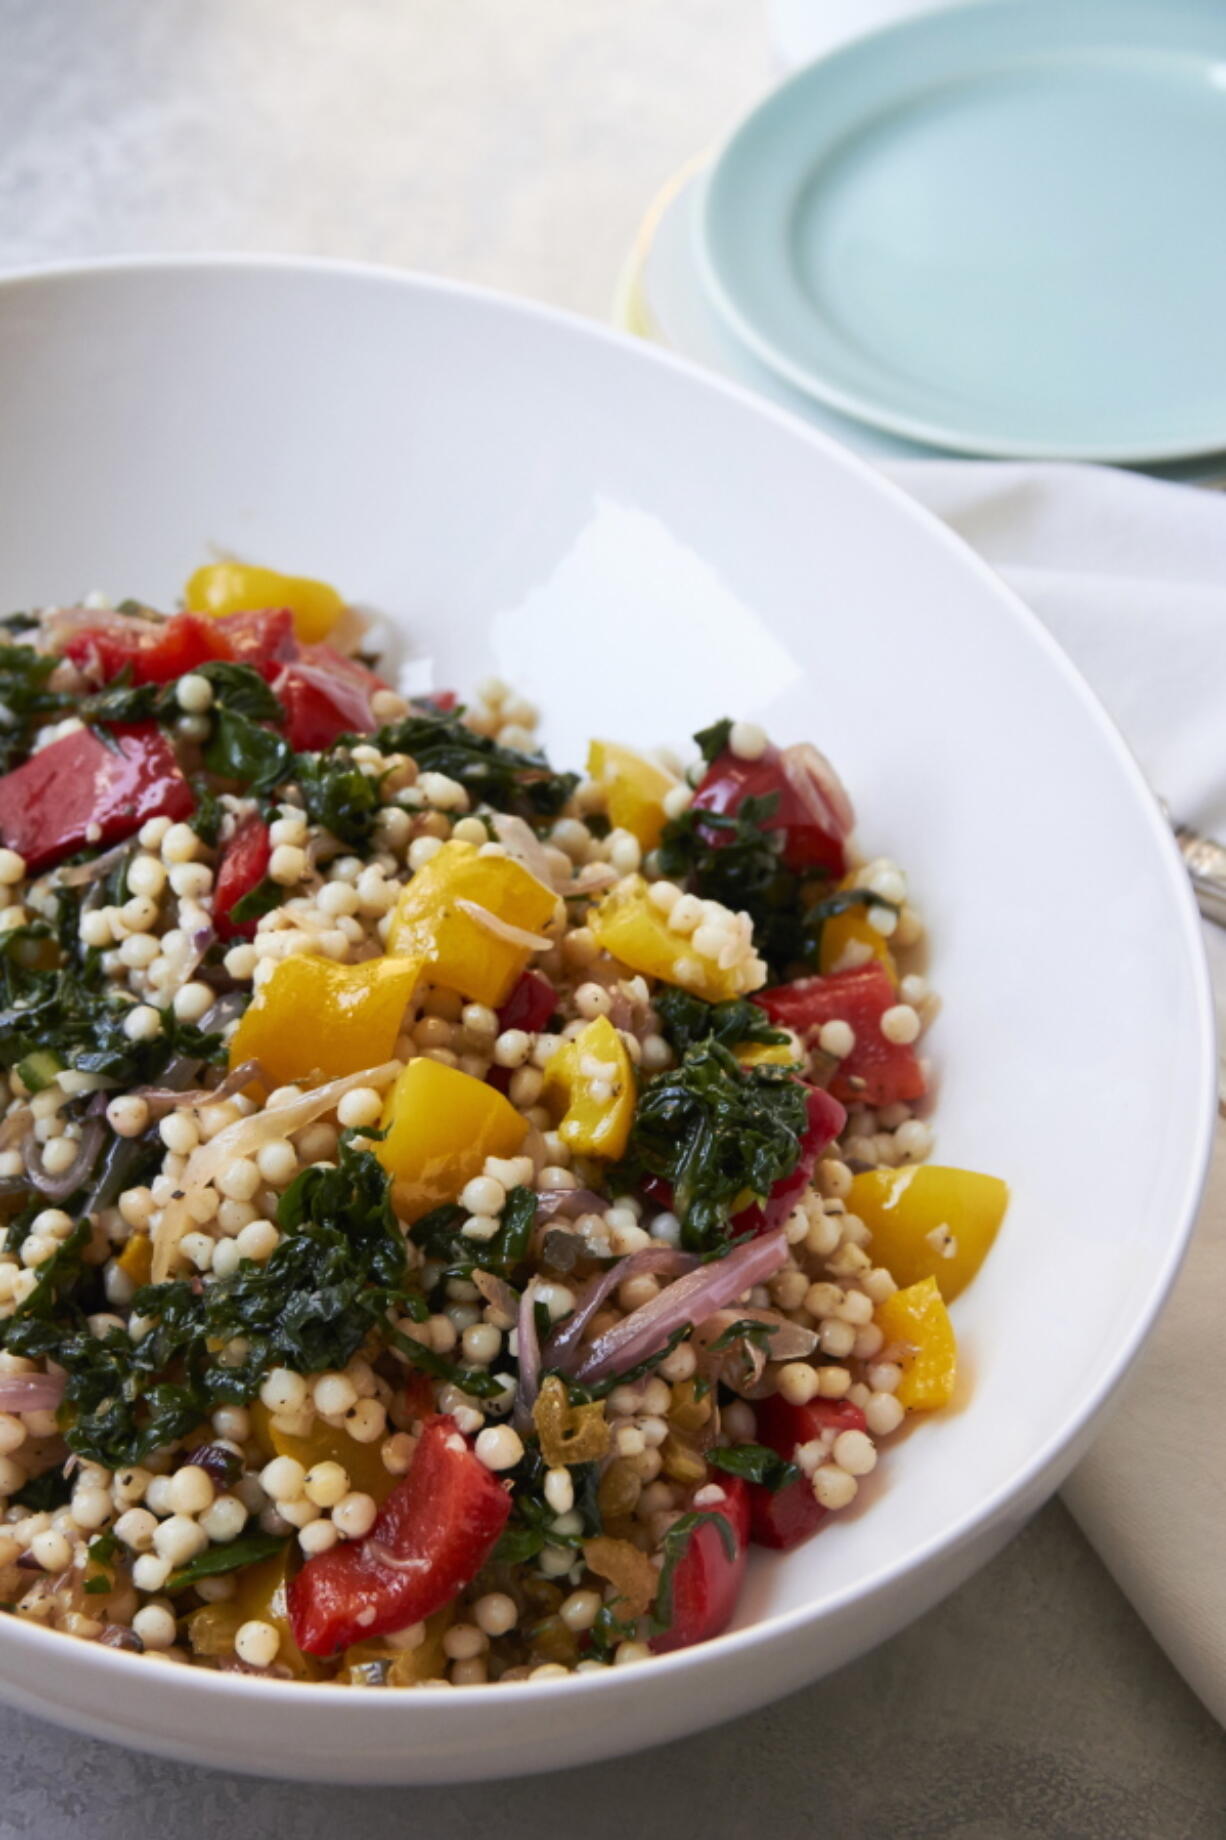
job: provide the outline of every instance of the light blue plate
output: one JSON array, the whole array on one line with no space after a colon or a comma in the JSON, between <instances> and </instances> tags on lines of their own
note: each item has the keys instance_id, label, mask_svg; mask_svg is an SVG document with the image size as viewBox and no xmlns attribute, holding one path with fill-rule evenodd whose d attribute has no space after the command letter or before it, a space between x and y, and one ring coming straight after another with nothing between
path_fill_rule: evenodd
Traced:
<instances>
[{"instance_id":1,"label":"light blue plate","mask_svg":"<svg viewBox=\"0 0 1226 1840\"><path fill-rule=\"evenodd\" d=\"M940 446L990 455L1156 462L1226 448L1226 0L978 0L977 4L921 17L865 38L807 67L766 100L731 139L712 173L698 232L705 279L720 309L745 343L776 372L813 396L883 429Z\"/></svg>"}]
</instances>

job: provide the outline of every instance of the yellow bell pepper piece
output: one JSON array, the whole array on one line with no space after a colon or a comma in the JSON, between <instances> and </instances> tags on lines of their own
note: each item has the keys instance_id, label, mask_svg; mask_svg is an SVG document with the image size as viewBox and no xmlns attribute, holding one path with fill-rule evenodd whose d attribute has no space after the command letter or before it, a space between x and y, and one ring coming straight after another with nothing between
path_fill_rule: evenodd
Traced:
<instances>
[{"instance_id":1,"label":"yellow bell pepper piece","mask_svg":"<svg viewBox=\"0 0 1226 1840\"><path fill-rule=\"evenodd\" d=\"M152 1274L152 1243L148 1233L133 1233L116 1259L117 1266L133 1284L139 1287L148 1283Z\"/></svg>"},{"instance_id":2,"label":"yellow bell pepper piece","mask_svg":"<svg viewBox=\"0 0 1226 1840\"><path fill-rule=\"evenodd\" d=\"M934 1279L929 1276L913 1286L897 1291L878 1307L876 1320L888 1343L903 1343L913 1351L904 1359L904 1372L895 1396L907 1410L933 1410L948 1404L954 1393L957 1369L957 1343L953 1326Z\"/></svg>"},{"instance_id":3,"label":"yellow bell pepper piece","mask_svg":"<svg viewBox=\"0 0 1226 1840\"><path fill-rule=\"evenodd\" d=\"M557 911L558 897L519 863L507 856L482 856L475 844L450 840L415 874L398 896L386 947L389 956L409 955L428 962L429 981L496 1009L504 1002L532 957L532 948L503 937L459 903L467 903L512 926L538 936Z\"/></svg>"},{"instance_id":4,"label":"yellow bell pepper piece","mask_svg":"<svg viewBox=\"0 0 1226 1840\"><path fill-rule=\"evenodd\" d=\"M887 940L869 921L867 907L857 905L827 919L822 924L819 951L819 972L824 975L846 967L844 956L852 944L865 948L882 964L895 987L899 981L897 967ZM856 962L866 963L862 953L857 955Z\"/></svg>"},{"instance_id":5,"label":"yellow bell pepper piece","mask_svg":"<svg viewBox=\"0 0 1226 1840\"><path fill-rule=\"evenodd\" d=\"M696 954L691 937L671 930L666 915L648 900L648 885L641 876L626 877L589 913L587 924L601 946L628 968L679 986L709 1001L721 1001L742 994L737 968L722 969L713 961ZM693 976L682 979L677 976L677 966L684 960L695 968Z\"/></svg>"},{"instance_id":6,"label":"yellow bell pepper piece","mask_svg":"<svg viewBox=\"0 0 1226 1840\"><path fill-rule=\"evenodd\" d=\"M272 1087L311 1077L331 1080L392 1059L405 1013L422 967L410 958L377 958L352 967L322 958L296 955L282 960L254 997L235 1030L229 1049L231 1068L251 1058L258 1059Z\"/></svg>"},{"instance_id":7,"label":"yellow bell pepper piece","mask_svg":"<svg viewBox=\"0 0 1226 1840\"><path fill-rule=\"evenodd\" d=\"M893 1169L872 1169L854 1177L846 1206L872 1230L875 1260L886 1267L900 1287L911 1285L932 1276L946 1302L953 1300L973 1279L994 1241L1008 1205L1009 1189L1004 1180L970 1171L927 1164Z\"/></svg>"},{"instance_id":8,"label":"yellow bell pepper piece","mask_svg":"<svg viewBox=\"0 0 1226 1840\"><path fill-rule=\"evenodd\" d=\"M599 1017L587 1025L578 1036L563 1044L546 1064L543 1096L559 1115L558 1133L573 1153L616 1159L624 1153L634 1114L637 1088L631 1063L620 1036L607 1017Z\"/></svg>"},{"instance_id":9,"label":"yellow bell pepper piece","mask_svg":"<svg viewBox=\"0 0 1226 1840\"><path fill-rule=\"evenodd\" d=\"M735 1057L742 1067L751 1067L765 1065L778 1065L791 1066L804 1063L806 1058L804 1049L789 1032L789 1041L783 1044L747 1043L738 1044L733 1050Z\"/></svg>"},{"instance_id":10,"label":"yellow bell pepper piece","mask_svg":"<svg viewBox=\"0 0 1226 1840\"><path fill-rule=\"evenodd\" d=\"M187 1618L188 1637L194 1653L208 1657L232 1655L237 1631L248 1619L270 1623L279 1633L280 1641L275 1663L287 1667L296 1679L320 1680L326 1671L317 1660L298 1649L290 1627L286 1596L289 1577L290 1543L281 1552L238 1573L235 1597L202 1607Z\"/></svg>"},{"instance_id":11,"label":"yellow bell pepper piece","mask_svg":"<svg viewBox=\"0 0 1226 1840\"><path fill-rule=\"evenodd\" d=\"M394 1179L394 1197L398 1211L412 1222L443 1202L454 1200L466 1183L480 1173L487 1156L506 1158L518 1153L529 1124L493 1086L426 1057L410 1060L389 1091L382 1119L387 1135L376 1146L376 1154Z\"/></svg>"},{"instance_id":12,"label":"yellow bell pepper piece","mask_svg":"<svg viewBox=\"0 0 1226 1840\"><path fill-rule=\"evenodd\" d=\"M250 1407L253 1437L268 1457L289 1455L308 1469L325 1461L335 1462L345 1469L352 1489L369 1494L380 1504L400 1479L388 1470L382 1460L380 1441L364 1444L351 1437L343 1427L331 1425L317 1417L305 1435L296 1435L285 1432L276 1424L274 1415L257 1399Z\"/></svg>"},{"instance_id":13,"label":"yellow bell pepper piece","mask_svg":"<svg viewBox=\"0 0 1226 1840\"><path fill-rule=\"evenodd\" d=\"M267 568L233 562L222 562L197 568L186 585L184 599L187 610L216 617L238 612L288 606L293 614L296 637L306 644L325 640L344 610L345 602L336 589L321 580L292 576Z\"/></svg>"},{"instance_id":14,"label":"yellow bell pepper piece","mask_svg":"<svg viewBox=\"0 0 1226 1840\"><path fill-rule=\"evenodd\" d=\"M589 747L587 770L589 778L606 788L608 817L613 826L630 831L646 851L658 846L666 818L663 800L679 783L675 777L653 763L620 744L593 739Z\"/></svg>"},{"instance_id":15,"label":"yellow bell pepper piece","mask_svg":"<svg viewBox=\"0 0 1226 1840\"><path fill-rule=\"evenodd\" d=\"M426 1680L445 1677L446 1660L442 1641L455 1616L455 1605L448 1604L425 1620L424 1639L416 1648L393 1647L390 1643L376 1639L350 1646L344 1651L336 1679L338 1684L360 1686L366 1684L371 1664L390 1663L386 1677L386 1685L396 1687L412 1686Z\"/></svg>"}]
</instances>

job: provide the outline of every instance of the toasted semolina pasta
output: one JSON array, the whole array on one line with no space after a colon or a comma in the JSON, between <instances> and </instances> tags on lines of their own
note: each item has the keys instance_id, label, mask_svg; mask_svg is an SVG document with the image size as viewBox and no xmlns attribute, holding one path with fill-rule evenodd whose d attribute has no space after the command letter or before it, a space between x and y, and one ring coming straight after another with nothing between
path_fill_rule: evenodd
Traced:
<instances>
[{"instance_id":1,"label":"toasted semolina pasta","mask_svg":"<svg viewBox=\"0 0 1226 1840\"><path fill-rule=\"evenodd\" d=\"M854 1501L904 1417L951 1399L957 1348L945 1304L972 1279L1002 1221L1008 1193L996 1178L931 1166L930 1073L922 1041L937 1004L923 969L924 929L898 864L857 854L849 798L814 747L778 747L748 718L702 730L692 766L596 738L584 774L554 769L535 743L536 709L501 682L408 700L359 651L361 622L328 585L227 563L196 572L179 613L99 603L12 617L0 664L0 1605L12 1615L118 1649L255 1675L383 1688L545 1678L632 1662L718 1635L734 1614L748 1544L788 1549Z\"/></svg>"}]
</instances>

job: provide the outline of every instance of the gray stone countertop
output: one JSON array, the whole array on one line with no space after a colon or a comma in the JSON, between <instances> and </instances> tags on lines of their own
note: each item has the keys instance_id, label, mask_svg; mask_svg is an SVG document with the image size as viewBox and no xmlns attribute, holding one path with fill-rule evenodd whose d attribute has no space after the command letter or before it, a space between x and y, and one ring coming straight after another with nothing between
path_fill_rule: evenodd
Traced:
<instances>
[{"instance_id":1,"label":"gray stone countertop","mask_svg":"<svg viewBox=\"0 0 1226 1840\"><path fill-rule=\"evenodd\" d=\"M604 318L622 261L649 197L673 169L724 132L770 78L763 18L751 0L269 0L0 0L0 266L121 252L236 249L312 253L417 267L536 297ZM428 1840L497 1832L506 1840L566 1831L593 1840L629 1833L769 1834L773 1840L1031 1840L1219 1840L1226 1831L1226 1740L1166 1661L1059 1505L1050 1505L988 1569L905 1633L839 1674L737 1724L630 1759L513 1783L411 1791L327 1789L247 1781L130 1754L0 1711L0 1838L122 1840L155 1826L161 1840L240 1834L318 1840L342 1832L383 1840L410 1830Z\"/></svg>"}]
</instances>

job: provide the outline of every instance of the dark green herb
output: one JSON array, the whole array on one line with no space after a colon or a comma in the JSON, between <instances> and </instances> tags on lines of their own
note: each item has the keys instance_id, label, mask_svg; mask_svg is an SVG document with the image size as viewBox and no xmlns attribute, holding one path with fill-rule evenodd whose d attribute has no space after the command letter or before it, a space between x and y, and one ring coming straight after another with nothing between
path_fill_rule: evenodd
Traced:
<instances>
[{"instance_id":1,"label":"dark green herb","mask_svg":"<svg viewBox=\"0 0 1226 1840\"><path fill-rule=\"evenodd\" d=\"M733 1322L708 1345L708 1353L718 1353L733 1347L737 1342L744 1341L752 1344L769 1356L772 1336L775 1332L774 1325L756 1319L744 1318Z\"/></svg>"},{"instance_id":2,"label":"dark green herb","mask_svg":"<svg viewBox=\"0 0 1226 1840\"><path fill-rule=\"evenodd\" d=\"M388 1339L405 1357L409 1363L432 1378L452 1385L472 1398L487 1399L497 1397L505 1391L504 1385L486 1370L459 1366L389 1326L385 1330Z\"/></svg>"},{"instance_id":3,"label":"dark green herb","mask_svg":"<svg viewBox=\"0 0 1226 1840\"><path fill-rule=\"evenodd\" d=\"M132 1001L103 975L100 954L89 952L80 965L59 957L51 927L42 920L0 935L0 1065L9 1068L37 1053L54 1053L66 1067L106 1075L125 1088L151 1083L173 1057L207 1063L221 1055L220 1037L176 1019L172 1007L162 1011L162 1032L151 1040L133 1042L122 1027Z\"/></svg>"},{"instance_id":4,"label":"dark green herb","mask_svg":"<svg viewBox=\"0 0 1226 1840\"><path fill-rule=\"evenodd\" d=\"M728 748L733 723L730 718L721 718L706 728L695 733L694 739L706 764L711 765L718 756Z\"/></svg>"},{"instance_id":5,"label":"dark green herb","mask_svg":"<svg viewBox=\"0 0 1226 1840\"><path fill-rule=\"evenodd\" d=\"M775 1184L795 1169L807 1120L806 1091L787 1068L767 1065L742 1069L728 1049L710 1040L689 1049L678 1067L651 1078L640 1093L625 1159L610 1170L609 1181L620 1193L637 1189L648 1174L670 1183L676 1211L683 1224L683 1243L692 1250L711 1251L726 1247L733 1204L747 1193L764 1200Z\"/></svg>"},{"instance_id":6,"label":"dark green herb","mask_svg":"<svg viewBox=\"0 0 1226 1840\"><path fill-rule=\"evenodd\" d=\"M21 1309L0 1327L0 1336L12 1351L56 1360L68 1373L60 1423L69 1448L114 1470L194 1431L219 1403L242 1403L252 1398L271 1366L308 1374L343 1367L373 1332L417 1354L419 1346L391 1328L387 1312L428 1315L423 1298L401 1288L405 1273L403 1241L388 1199L388 1178L373 1154L342 1140L336 1165L306 1169L284 1193L277 1216L284 1236L265 1265L244 1261L232 1277L199 1287L185 1280L140 1288L132 1310L152 1325L138 1342L115 1328L100 1338L89 1333L84 1308L66 1296L80 1273L79 1252L88 1239L87 1220L39 1270L39 1284ZM456 1384L475 1392L482 1380L498 1392L497 1382L446 1365Z\"/></svg>"},{"instance_id":7,"label":"dark green herb","mask_svg":"<svg viewBox=\"0 0 1226 1840\"><path fill-rule=\"evenodd\" d=\"M163 687L153 683L134 685L130 682L130 667L125 667L121 673L102 688L81 699L76 712L84 723L97 731L110 725L146 721L161 713ZM103 732L99 738L113 748L114 742Z\"/></svg>"},{"instance_id":8,"label":"dark green herb","mask_svg":"<svg viewBox=\"0 0 1226 1840\"><path fill-rule=\"evenodd\" d=\"M264 877L259 883L240 898L230 909L230 921L240 925L258 919L280 905L288 892L285 886L274 881L269 877Z\"/></svg>"},{"instance_id":9,"label":"dark green herb","mask_svg":"<svg viewBox=\"0 0 1226 1840\"><path fill-rule=\"evenodd\" d=\"M301 791L306 811L311 822L323 826L351 849L361 849L369 844L381 805L380 778L363 772L354 762L347 747L338 746L323 753L303 753L295 757L292 774Z\"/></svg>"},{"instance_id":10,"label":"dark green herb","mask_svg":"<svg viewBox=\"0 0 1226 1840\"><path fill-rule=\"evenodd\" d=\"M59 658L20 644L0 644L0 702L6 717L0 727L0 772L7 772L23 758L29 741L31 728L49 715L65 707L67 699L47 687L48 680L59 662Z\"/></svg>"},{"instance_id":11,"label":"dark green herb","mask_svg":"<svg viewBox=\"0 0 1226 1840\"><path fill-rule=\"evenodd\" d=\"M222 661L211 661L199 667L198 674L206 677L214 689L213 731L204 751L204 763L211 774L239 783L253 793L267 792L291 776L294 755L284 736L261 724L284 724L285 710L261 675L251 666ZM174 686L167 686L167 694L173 695Z\"/></svg>"},{"instance_id":12,"label":"dark green herb","mask_svg":"<svg viewBox=\"0 0 1226 1840\"><path fill-rule=\"evenodd\" d=\"M637 1629L636 1621L620 1619L615 1612L615 1605L623 1600L619 1598L612 1604L603 1604L598 1612L589 1634L589 1644L584 1658L610 1663L618 1646L622 1641L634 1639Z\"/></svg>"},{"instance_id":13,"label":"dark green herb","mask_svg":"<svg viewBox=\"0 0 1226 1840\"><path fill-rule=\"evenodd\" d=\"M665 825L659 848L660 872L685 885L703 899L715 899L735 911L748 911L753 923L755 947L768 964L773 979L784 979L791 968L810 961L814 943L804 924L806 899L803 881L782 863L785 832L764 828L777 809L778 795L746 799L734 816L690 808Z\"/></svg>"},{"instance_id":14,"label":"dark green herb","mask_svg":"<svg viewBox=\"0 0 1226 1840\"><path fill-rule=\"evenodd\" d=\"M251 666L227 661L213 660L194 668L191 674L205 677L213 688L214 708L224 708L231 713L256 722L284 723L285 717L284 707L260 673ZM166 688L173 699L176 686L172 684Z\"/></svg>"},{"instance_id":15,"label":"dark green herb","mask_svg":"<svg viewBox=\"0 0 1226 1840\"><path fill-rule=\"evenodd\" d=\"M105 1532L91 1541L87 1550L88 1559L93 1565L106 1568L118 1548L118 1541L113 1532ZM83 1590L88 1594L103 1594L113 1589L115 1580L110 1570L104 1570L97 1575L87 1578L83 1584Z\"/></svg>"},{"instance_id":16,"label":"dark green herb","mask_svg":"<svg viewBox=\"0 0 1226 1840\"><path fill-rule=\"evenodd\" d=\"M198 1333L190 1312L181 1307L174 1325L134 1343L125 1331L112 1328L102 1338L93 1335L83 1321L64 1323L46 1315L36 1317L21 1313L5 1324L8 1349L36 1358L52 1358L67 1371L65 1398L58 1415L65 1441L77 1454L116 1470L186 1436L208 1416L209 1404L195 1376L176 1382L157 1378L160 1365L190 1354ZM190 1290L187 1285L160 1289Z\"/></svg>"},{"instance_id":17,"label":"dark green herb","mask_svg":"<svg viewBox=\"0 0 1226 1840\"><path fill-rule=\"evenodd\" d=\"M542 754L527 754L503 747L488 737L477 735L463 723L461 709L446 713L421 709L382 729L372 739L383 754L398 752L410 755L422 771L440 772L464 785L473 801L532 820L557 816L579 782L577 774L555 773Z\"/></svg>"},{"instance_id":18,"label":"dark green herb","mask_svg":"<svg viewBox=\"0 0 1226 1840\"><path fill-rule=\"evenodd\" d=\"M448 1266L464 1258L466 1250L470 1265L472 1261L472 1243L461 1240L459 1231L468 1216L467 1211L456 1203L444 1203L419 1218L409 1229L409 1238L431 1260Z\"/></svg>"},{"instance_id":19,"label":"dark green herb","mask_svg":"<svg viewBox=\"0 0 1226 1840\"><path fill-rule=\"evenodd\" d=\"M681 1057L692 1047L703 1041L715 1041L730 1049L742 1044L783 1045L790 1038L774 1026L761 1008L748 1000L739 998L711 1004L676 986L661 986L653 995L653 1003L660 1017L663 1031L676 1053Z\"/></svg>"},{"instance_id":20,"label":"dark green herb","mask_svg":"<svg viewBox=\"0 0 1226 1840\"><path fill-rule=\"evenodd\" d=\"M539 1554L546 1543L545 1536L539 1527L512 1523L505 1527L492 1555L493 1562L510 1565L519 1565Z\"/></svg>"},{"instance_id":21,"label":"dark green herb","mask_svg":"<svg viewBox=\"0 0 1226 1840\"><path fill-rule=\"evenodd\" d=\"M526 1256L536 1218L537 1198L534 1190L522 1185L509 1190L498 1233L491 1241L477 1242L464 1237L461 1230L469 1215L459 1204L445 1203L419 1219L409 1230L409 1236L430 1260L444 1266L443 1278L465 1277L478 1267L508 1280Z\"/></svg>"},{"instance_id":22,"label":"dark green herb","mask_svg":"<svg viewBox=\"0 0 1226 1840\"><path fill-rule=\"evenodd\" d=\"M727 1517L721 1513L703 1510L686 1513L672 1524L662 1543L663 1556L655 1607L652 1620L656 1633L663 1633L671 1628L673 1619L673 1592L677 1567L688 1549L691 1538L703 1524L712 1523L717 1528L729 1562L737 1555L737 1540L735 1531Z\"/></svg>"},{"instance_id":23,"label":"dark green herb","mask_svg":"<svg viewBox=\"0 0 1226 1840\"><path fill-rule=\"evenodd\" d=\"M64 1474L62 1466L56 1466L27 1481L11 1498L11 1502L26 1509L31 1513L52 1512L68 1503L73 1493L73 1480Z\"/></svg>"},{"instance_id":24,"label":"dark green herb","mask_svg":"<svg viewBox=\"0 0 1226 1840\"><path fill-rule=\"evenodd\" d=\"M705 1455L709 1465L750 1482L764 1486L774 1493L798 1479L801 1473L797 1465L785 1460L776 1452L762 1445L748 1443L739 1445L709 1449Z\"/></svg>"},{"instance_id":25,"label":"dark green herb","mask_svg":"<svg viewBox=\"0 0 1226 1840\"><path fill-rule=\"evenodd\" d=\"M164 1590L176 1594L201 1579L215 1577L268 1559L283 1550L286 1544L285 1536L257 1532L240 1536L226 1544L209 1546L168 1577Z\"/></svg>"},{"instance_id":26,"label":"dark green herb","mask_svg":"<svg viewBox=\"0 0 1226 1840\"><path fill-rule=\"evenodd\" d=\"M518 1563L539 1553L546 1544L579 1550L584 1540L603 1530L597 1502L598 1465L590 1463L574 1465L570 1471L574 1492L574 1511L578 1514L581 1525L574 1531L562 1532L556 1527L557 1513L544 1498L545 1467L538 1448L533 1443L513 1475L513 1513L493 1554L495 1562Z\"/></svg>"},{"instance_id":27,"label":"dark green herb","mask_svg":"<svg viewBox=\"0 0 1226 1840\"><path fill-rule=\"evenodd\" d=\"M293 757L288 741L282 736L233 710L223 707L216 712L213 734L204 751L204 762L210 772L226 780L236 782L252 793L266 792L291 777Z\"/></svg>"},{"instance_id":28,"label":"dark green herb","mask_svg":"<svg viewBox=\"0 0 1226 1840\"><path fill-rule=\"evenodd\" d=\"M219 798L211 789L205 775L197 774L189 781L196 806L191 821L192 830L207 846L214 847L219 839L222 822L225 814Z\"/></svg>"},{"instance_id":29,"label":"dark green herb","mask_svg":"<svg viewBox=\"0 0 1226 1840\"><path fill-rule=\"evenodd\" d=\"M856 907L872 908L879 907L895 913L900 911L898 905L866 889L845 889L825 896L809 906L804 915L804 929L812 940L811 955L815 960L820 950L822 931L827 920Z\"/></svg>"}]
</instances>

